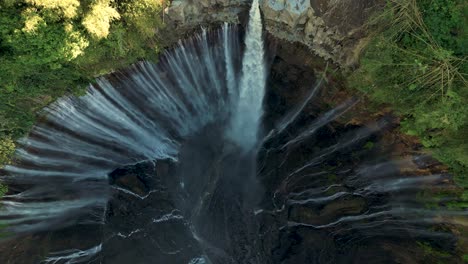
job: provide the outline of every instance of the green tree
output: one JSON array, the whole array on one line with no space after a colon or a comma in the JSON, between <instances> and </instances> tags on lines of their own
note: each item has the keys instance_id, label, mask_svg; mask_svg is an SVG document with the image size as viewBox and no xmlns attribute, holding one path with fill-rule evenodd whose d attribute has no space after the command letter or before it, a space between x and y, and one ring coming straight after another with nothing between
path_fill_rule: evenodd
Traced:
<instances>
[{"instance_id":1,"label":"green tree","mask_svg":"<svg viewBox=\"0 0 468 264\"><path fill-rule=\"evenodd\" d=\"M37 117L37 111L67 93L82 93L87 85L97 76L128 65L142 59L156 59L159 48L156 34L163 25L160 16L165 1L157 0L20 0L1 0L0 5L0 81L0 165L8 163L15 146L14 141L18 138L27 134Z\"/></svg>"}]
</instances>

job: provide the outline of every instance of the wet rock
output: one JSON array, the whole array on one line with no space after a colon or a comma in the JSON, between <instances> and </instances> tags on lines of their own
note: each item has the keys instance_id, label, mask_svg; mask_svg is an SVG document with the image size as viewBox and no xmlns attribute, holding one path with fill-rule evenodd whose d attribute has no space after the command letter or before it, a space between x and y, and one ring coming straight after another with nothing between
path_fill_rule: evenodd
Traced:
<instances>
[{"instance_id":1,"label":"wet rock","mask_svg":"<svg viewBox=\"0 0 468 264\"><path fill-rule=\"evenodd\" d=\"M341 0L335 1L313 0L264 0L260 3L266 30L277 38L293 42L298 42L306 45L312 53L316 54L325 59L329 59L339 65L346 67L356 64L362 48L367 40L366 23L374 13L380 11L386 1L381 0L361 0L353 1ZM169 19L169 25L173 24L176 31L186 31L202 25L218 24L223 22L238 23L247 23L245 18L251 3L249 0L206 0L200 1L174 0L166 12Z\"/></svg>"},{"instance_id":2,"label":"wet rock","mask_svg":"<svg viewBox=\"0 0 468 264\"><path fill-rule=\"evenodd\" d=\"M421 169L427 169L441 165L440 162L431 156L427 155L424 155L420 156L414 157L413 162Z\"/></svg>"},{"instance_id":3,"label":"wet rock","mask_svg":"<svg viewBox=\"0 0 468 264\"><path fill-rule=\"evenodd\" d=\"M101 256L103 263L133 263L137 264L154 263L186 263L202 254L191 232L183 215L175 206L173 198L165 183L167 179L171 177L170 168L174 164L170 161L158 161L156 162L145 162L115 170L110 175L110 181L113 186L117 187L108 204L106 212L106 223L103 230L103 246Z\"/></svg>"},{"instance_id":4,"label":"wet rock","mask_svg":"<svg viewBox=\"0 0 468 264\"><path fill-rule=\"evenodd\" d=\"M196 27L203 24L224 23L222 22L238 23L240 22L239 18L240 14L248 8L249 2L248 0L206 0L197 1L175 0L170 4L172 5L165 10L165 13L170 22L169 24L180 30Z\"/></svg>"},{"instance_id":5,"label":"wet rock","mask_svg":"<svg viewBox=\"0 0 468 264\"><path fill-rule=\"evenodd\" d=\"M326 59L330 59L335 62L343 66L349 66L355 63L359 52L360 41L364 41L366 33L365 28L365 24L373 12L376 12L384 1L374 0L344 1L302 0L266 0L262 2L262 7L266 28L269 32L278 37L287 40L301 42L310 48L313 52Z\"/></svg>"},{"instance_id":6,"label":"wet rock","mask_svg":"<svg viewBox=\"0 0 468 264\"><path fill-rule=\"evenodd\" d=\"M5 264L34 264L41 263L44 259L49 258L53 264L55 259L55 263L62 263L70 260L70 255L77 252L82 252L82 261L87 260L89 261L98 259L99 256L90 252L86 256L86 250L99 247L101 240L102 229L101 225L77 225L57 230L52 230L40 232L34 234L18 237L9 238L7 241L0 240L0 263ZM76 258L75 261L81 260Z\"/></svg>"},{"instance_id":7,"label":"wet rock","mask_svg":"<svg viewBox=\"0 0 468 264\"><path fill-rule=\"evenodd\" d=\"M348 196L341 199L339 199L326 203L319 203L313 204L313 203L301 205L294 205L290 207L289 220L295 222L318 226L321 225L325 225L333 222L342 217L357 215L360 215L367 210L366 200L361 197Z\"/></svg>"},{"instance_id":8,"label":"wet rock","mask_svg":"<svg viewBox=\"0 0 468 264\"><path fill-rule=\"evenodd\" d=\"M150 190L149 186L153 180L153 175L150 173L142 173L142 164L138 164L136 165L118 169L112 172L109 176L109 183L119 188L123 189L141 196L147 195Z\"/></svg>"}]
</instances>

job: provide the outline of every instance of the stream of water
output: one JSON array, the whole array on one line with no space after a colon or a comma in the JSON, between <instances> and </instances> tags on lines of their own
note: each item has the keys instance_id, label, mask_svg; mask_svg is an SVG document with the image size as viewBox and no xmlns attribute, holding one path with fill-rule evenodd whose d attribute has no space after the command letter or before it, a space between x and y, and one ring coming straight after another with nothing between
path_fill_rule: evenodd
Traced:
<instances>
[{"instance_id":1,"label":"stream of water","mask_svg":"<svg viewBox=\"0 0 468 264\"><path fill-rule=\"evenodd\" d=\"M264 44L262 35L263 31L262 22L258 0L254 0L249 15L250 18L245 39L245 45L246 49L243 56L242 65L242 73L239 86L239 95L236 99L232 122L228 134L237 144L242 146L246 150L251 150L257 143L260 124L260 119L263 113L262 103L265 92L266 76L266 68L264 56Z\"/></svg>"}]
</instances>

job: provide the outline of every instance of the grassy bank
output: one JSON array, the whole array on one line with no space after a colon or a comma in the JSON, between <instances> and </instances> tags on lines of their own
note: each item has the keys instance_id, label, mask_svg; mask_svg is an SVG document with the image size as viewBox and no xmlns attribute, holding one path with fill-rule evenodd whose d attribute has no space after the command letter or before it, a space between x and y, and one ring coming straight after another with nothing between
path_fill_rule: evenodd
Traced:
<instances>
[{"instance_id":1,"label":"grassy bank","mask_svg":"<svg viewBox=\"0 0 468 264\"><path fill-rule=\"evenodd\" d=\"M389 0L384 12L370 22L371 29L377 32L372 38L361 60L361 67L349 77L350 85L363 93L377 104L390 105L401 118L401 129L407 134L417 136L426 150L439 160L450 167L460 188L456 195L461 199L451 207L468 208L468 115L467 50L468 46L467 17L467 2L462 0Z\"/></svg>"},{"instance_id":2,"label":"grassy bank","mask_svg":"<svg viewBox=\"0 0 468 264\"><path fill-rule=\"evenodd\" d=\"M65 0L61 1L51 0L2 0L0 4L0 156L0 167L8 163L15 148L15 140L22 136L26 135L36 120L38 111L66 93L82 94L88 83L93 81L94 77L128 65L140 59L151 59L156 58L158 51L157 31L164 25L159 17L165 4L165 0Z\"/></svg>"}]
</instances>

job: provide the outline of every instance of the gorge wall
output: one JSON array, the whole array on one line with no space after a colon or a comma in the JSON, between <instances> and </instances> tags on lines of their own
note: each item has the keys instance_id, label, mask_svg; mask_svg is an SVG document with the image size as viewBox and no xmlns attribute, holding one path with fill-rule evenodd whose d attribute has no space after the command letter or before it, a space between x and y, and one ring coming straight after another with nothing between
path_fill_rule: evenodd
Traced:
<instances>
[{"instance_id":1,"label":"gorge wall","mask_svg":"<svg viewBox=\"0 0 468 264\"><path fill-rule=\"evenodd\" d=\"M342 67L351 67L356 64L359 55L367 40L367 32L366 27L367 23L375 12L381 9L385 1L381 0L358 0L354 1L340 0L327 1L323 0L261 0L261 9L266 30L277 38L306 45L312 52L327 60L330 60ZM233 23L245 23L251 0L173 0L170 5L165 11L165 15L171 28L179 33L188 32L200 26L206 26L227 21Z\"/></svg>"}]
</instances>

